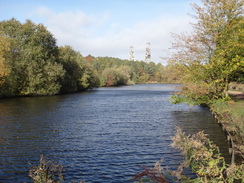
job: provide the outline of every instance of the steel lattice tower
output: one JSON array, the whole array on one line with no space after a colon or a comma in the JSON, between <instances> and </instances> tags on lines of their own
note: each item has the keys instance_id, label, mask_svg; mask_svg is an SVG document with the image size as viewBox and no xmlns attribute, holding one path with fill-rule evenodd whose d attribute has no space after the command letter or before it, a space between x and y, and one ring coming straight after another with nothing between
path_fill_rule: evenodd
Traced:
<instances>
[{"instance_id":1,"label":"steel lattice tower","mask_svg":"<svg viewBox=\"0 0 244 183\"><path fill-rule=\"evenodd\" d=\"M130 47L130 61L134 61L134 52L133 48L135 47L131 46Z\"/></svg>"},{"instance_id":2,"label":"steel lattice tower","mask_svg":"<svg viewBox=\"0 0 244 183\"><path fill-rule=\"evenodd\" d=\"M145 44L147 45L146 49L145 60L145 62L150 63L151 61L151 56L150 43L149 42Z\"/></svg>"}]
</instances>

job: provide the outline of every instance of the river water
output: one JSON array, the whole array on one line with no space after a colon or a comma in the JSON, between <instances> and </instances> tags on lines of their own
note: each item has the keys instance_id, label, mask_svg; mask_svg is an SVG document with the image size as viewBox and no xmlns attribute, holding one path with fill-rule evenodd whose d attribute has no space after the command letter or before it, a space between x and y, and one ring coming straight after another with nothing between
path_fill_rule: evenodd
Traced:
<instances>
[{"instance_id":1,"label":"river water","mask_svg":"<svg viewBox=\"0 0 244 183\"><path fill-rule=\"evenodd\" d=\"M176 85L160 84L142 85L126 86L114 88L100 88L85 92L65 95L46 97L31 97L0 99L0 182L32 182L28 176L28 172L32 165L37 165L41 154L45 155L49 159L54 160L58 163L64 165L64 176L67 182L83 180L89 183L110 183L129 182L133 175L141 170L142 165L153 166L155 162L163 159L163 166L168 166L175 169L183 158L178 151L169 146L171 142L170 137L174 135L175 129L175 125L181 127L188 133L195 133L203 129L215 143L220 146L223 154L227 157L227 146L225 137L217 123L214 120L208 109L197 106L188 106L184 104L171 104L168 99L175 90Z\"/></svg>"}]
</instances>

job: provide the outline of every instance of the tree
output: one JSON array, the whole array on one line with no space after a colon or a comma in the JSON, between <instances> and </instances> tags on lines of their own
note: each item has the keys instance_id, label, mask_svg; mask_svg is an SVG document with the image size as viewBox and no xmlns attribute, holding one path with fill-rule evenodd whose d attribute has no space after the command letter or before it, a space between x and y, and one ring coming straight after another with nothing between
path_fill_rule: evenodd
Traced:
<instances>
[{"instance_id":1,"label":"tree","mask_svg":"<svg viewBox=\"0 0 244 183\"><path fill-rule=\"evenodd\" d=\"M41 24L37 25L30 21L28 19L24 25L23 23L22 30L23 35L22 39L25 43L22 48L22 59L25 63L26 71L25 86L21 92L25 95L50 95L57 94L61 87L58 81L62 76L64 74L64 70L62 69L62 65L57 62L58 56L58 48L56 44L56 40L50 32L48 32L46 28Z\"/></svg>"},{"instance_id":2,"label":"tree","mask_svg":"<svg viewBox=\"0 0 244 183\"><path fill-rule=\"evenodd\" d=\"M16 30L20 30L21 24L20 22L15 20L16 19L10 19L12 20L0 22L0 26L1 36L3 38L8 38L8 44L9 51L6 53L2 55L2 57L4 61L5 68L8 68L8 74L4 79L4 83L2 83L1 90L1 96L12 96L17 94L18 92L19 87L21 84L19 74L20 72L17 65L21 65L20 63L22 62L16 60L16 65L13 61L18 59L20 47L19 45L18 47L17 40L21 36L18 34Z\"/></svg>"},{"instance_id":3,"label":"tree","mask_svg":"<svg viewBox=\"0 0 244 183\"><path fill-rule=\"evenodd\" d=\"M219 71L217 73L222 77L215 82L219 82L224 90L223 94L227 94L228 86L229 82L234 81L239 81L237 80L244 76L244 55L243 51L244 45L244 16L239 16L241 17L235 17L228 21L223 28L219 33L217 41L216 48L212 61L210 65L211 69Z\"/></svg>"},{"instance_id":4,"label":"tree","mask_svg":"<svg viewBox=\"0 0 244 183\"><path fill-rule=\"evenodd\" d=\"M8 21L4 21L0 23L0 30L5 33L3 34L10 39L10 50L9 54L5 57L6 63L10 69L9 72L7 79L6 77L5 94L3 95L51 95L59 93L60 88L59 79L63 76L64 72L61 65L57 62L58 52L56 41L52 34L41 24L35 24L28 19L23 25L18 20L12 19Z\"/></svg>"},{"instance_id":5,"label":"tree","mask_svg":"<svg viewBox=\"0 0 244 183\"><path fill-rule=\"evenodd\" d=\"M116 69L114 68L106 68L102 73L103 78L103 82L105 86L116 86L118 81L118 73Z\"/></svg>"},{"instance_id":6,"label":"tree","mask_svg":"<svg viewBox=\"0 0 244 183\"><path fill-rule=\"evenodd\" d=\"M117 68L109 68L105 69L102 73L103 80L103 84L106 86L113 86L126 85L130 81L130 77L129 70L123 70L127 67L125 66L120 66L120 67L116 69Z\"/></svg>"},{"instance_id":7,"label":"tree","mask_svg":"<svg viewBox=\"0 0 244 183\"><path fill-rule=\"evenodd\" d=\"M62 64L65 71L65 73L61 81L61 93L73 92L78 90L79 80L82 76L82 68L80 64L79 65L79 60L83 59L82 58L82 55L74 50L73 49L73 48L69 46L65 46L63 47L59 47L59 62Z\"/></svg>"},{"instance_id":8,"label":"tree","mask_svg":"<svg viewBox=\"0 0 244 183\"><path fill-rule=\"evenodd\" d=\"M5 59L6 52L10 51L9 50L9 44L8 39L4 36L2 32L0 32L0 97L2 92L1 90L2 86L5 82L5 80L8 74L8 69Z\"/></svg>"},{"instance_id":9,"label":"tree","mask_svg":"<svg viewBox=\"0 0 244 183\"><path fill-rule=\"evenodd\" d=\"M79 86L79 90L85 90L95 88L100 86L100 81L98 77L93 68L86 63L83 63L83 72L82 76L80 80Z\"/></svg>"},{"instance_id":10,"label":"tree","mask_svg":"<svg viewBox=\"0 0 244 183\"><path fill-rule=\"evenodd\" d=\"M172 48L177 51L171 54L170 60L175 63L181 65L181 68L184 72L183 79L186 84L183 88L180 94L189 99L193 99L197 104L202 103L211 103L213 100L226 97L228 87L228 83L238 75L243 72L244 63L243 62L243 36L243 8L244 0L202 0L202 7L195 4L192 5L195 12L193 16L197 21L197 23L192 24L193 30L192 34L187 34L173 35L176 41L172 46ZM201 88L203 92L195 92L197 87Z\"/></svg>"},{"instance_id":11,"label":"tree","mask_svg":"<svg viewBox=\"0 0 244 183\"><path fill-rule=\"evenodd\" d=\"M87 89L97 87L99 86L99 80L94 72L94 70L89 66L88 65L80 53L74 50L72 47L68 46L63 46L65 47L59 47L59 60L61 64L62 64L65 71L65 73L61 81L61 85L62 85L61 89L61 93L73 92Z\"/></svg>"}]
</instances>

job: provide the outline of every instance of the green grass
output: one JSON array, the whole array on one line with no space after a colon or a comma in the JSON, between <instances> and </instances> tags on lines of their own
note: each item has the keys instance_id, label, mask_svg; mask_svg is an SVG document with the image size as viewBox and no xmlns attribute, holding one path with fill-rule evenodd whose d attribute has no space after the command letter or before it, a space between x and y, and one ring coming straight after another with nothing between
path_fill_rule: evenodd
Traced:
<instances>
[{"instance_id":1,"label":"green grass","mask_svg":"<svg viewBox=\"0 0 244 183\"><path fill-rule=\"evenodd\" d=\"M239 157L243 157L240 159L244 159L244 100L243 95L237 94L231 94L230 96L232 100L228 101L228 102L221 100L216 101L211 107L214 112L217 113L218 118L225 128L231 135L234 142L234 146L235 152L237 152ZM242 162L242 160L239 161Z\"/></svg>"},{"instance_id":2,"label":"green grass","mask_svg":"<svg viewBox=\"0 0 244 183\"><path fill-rule=\"evenodd\" d=\"M244 100L243 95L238 94L234 95L233 94L229 96L231 96L232 100L228 102L228 109L230 112L233 125L239 130L240 135L244 138Z\"/></svg>"},{"instance_id":3,"label":"green grass","mask_svg":"<svg viewBox=\"0 0 244 183\"><path fill-rule=\"evenodd\" d=\"M233 124L231 124L235 129L236 133L239 133L240 136L242 141L243 151L244 149L244 118L244 100L239 100L241 101L233 102L233 101L228 103L229 108Z\"/></svg>"}]
</instances>

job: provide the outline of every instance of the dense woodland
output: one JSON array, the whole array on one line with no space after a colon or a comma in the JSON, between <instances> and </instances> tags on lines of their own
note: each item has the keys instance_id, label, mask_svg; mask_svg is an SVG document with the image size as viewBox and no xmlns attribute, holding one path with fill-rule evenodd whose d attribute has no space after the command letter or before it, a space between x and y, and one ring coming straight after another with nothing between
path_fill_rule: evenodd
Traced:
<instances>
[{"instance_id":1,"label":"dense woodland","mask_svg":"<svg viewBox=\"0 0 244 183\"><path fill-rule=\"evenodd\" d=\"M165 67L161 64L156 64L152 62L148 64L142 61L134 61L122 60L117 58L103 57L94 57L90 55L84 57L80 52L76 51L70 46L66 46L58 47L54 36L47 29L43 24L36 24L28 19L24 24L13 18L10 20L0 22L0 97L19 96L27 96L52 95L78 91L82 91L88 89L101 86L114 86L130 84L153 82L176 82L178 78L173 78L166 77Z\"/></svg>"}]
</instances>

